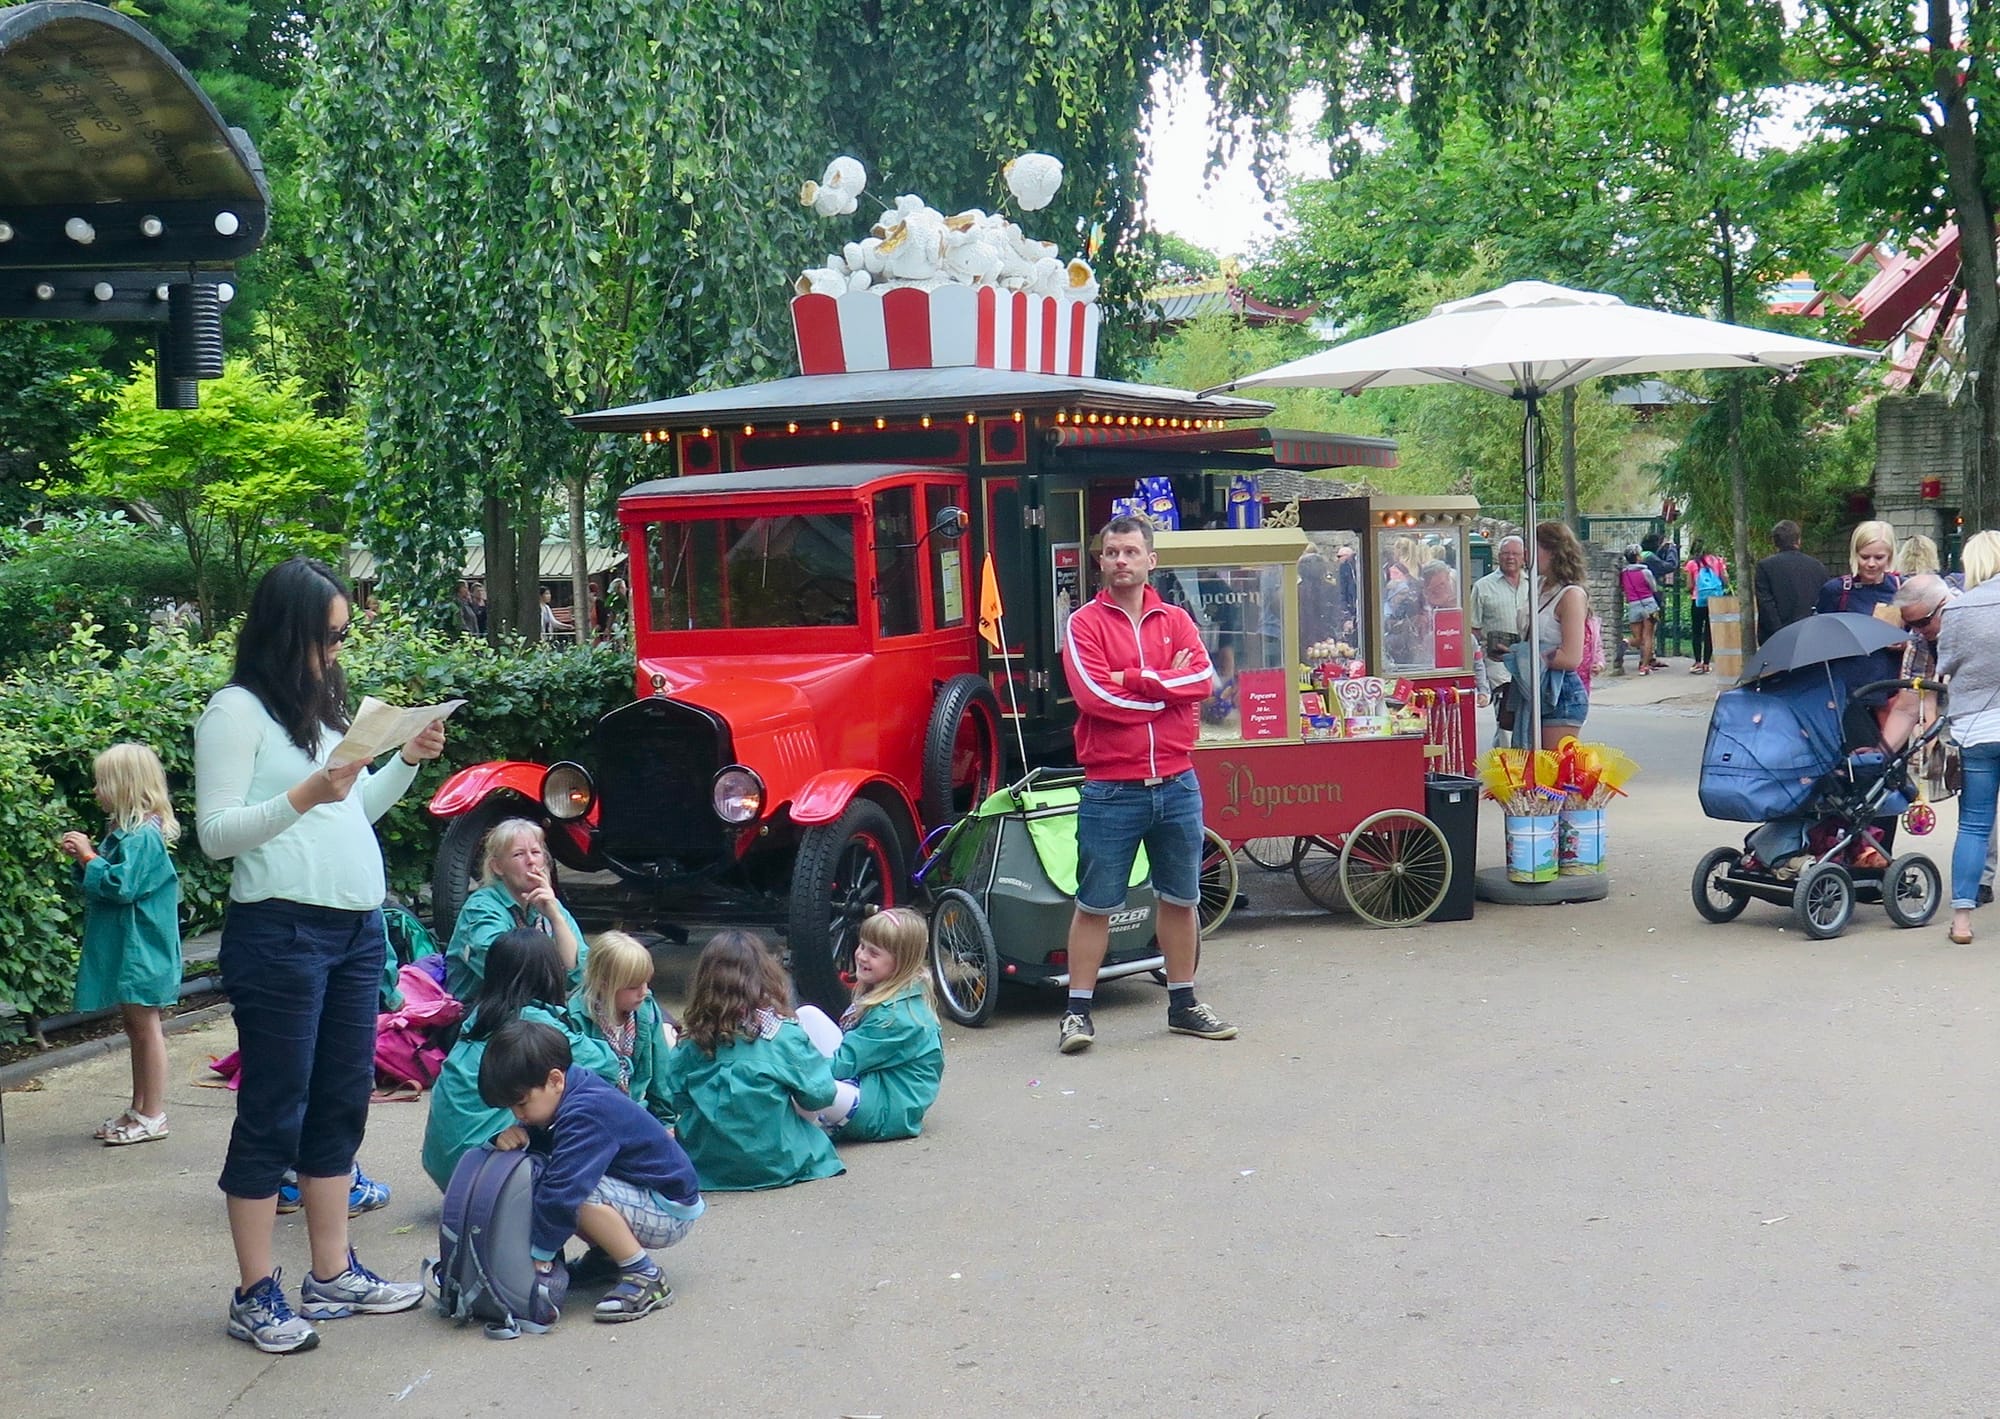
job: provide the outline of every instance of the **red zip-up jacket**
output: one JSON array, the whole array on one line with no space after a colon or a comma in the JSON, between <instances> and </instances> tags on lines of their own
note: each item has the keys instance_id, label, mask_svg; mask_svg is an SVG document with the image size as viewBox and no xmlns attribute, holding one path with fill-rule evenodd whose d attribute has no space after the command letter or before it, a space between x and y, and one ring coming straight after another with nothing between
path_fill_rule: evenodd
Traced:
<instances>
[{"instance_id":1,"label":"red zip-up jacket","mask_svg":"<svg viewBox=\"0 0 2000 1419\"><path fill-rule=\"evenodd\" d=\"M1080 711L1074 734L1077 759L1093 780L1139 780L1176 775L1192 768L1189 752L1197 737L1199 705L1212 694L1213 670L1195 623L1184 609L1166 602L1148 584L1136 621L1105 590L1070 615L1062 654L1068 681ZM1182 649L1193 653L1186 667L1171 668Z\"/></svg>"}]
</instances>

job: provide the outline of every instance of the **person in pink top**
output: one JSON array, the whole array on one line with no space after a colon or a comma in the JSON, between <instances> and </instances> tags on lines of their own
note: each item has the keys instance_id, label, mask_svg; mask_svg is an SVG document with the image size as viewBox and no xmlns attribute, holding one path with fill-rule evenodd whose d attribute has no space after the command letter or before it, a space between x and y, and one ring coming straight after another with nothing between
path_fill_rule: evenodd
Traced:
<instances>
[{"instance_id":1,"label":"person in pink top","mask_svg":"<svg viewBox=\"0 0 2000 1419\"><path fill-rule=\"evenodd\" d=\"M1059 1050L1067 1055L1087 1049L1095 1039L1091 1008L1097 976L1108 947L1109 916L1122 908L1138 846L1145 843L1157 903L1156 930L1167 967L1169 1031L1214 1040L1233 1039L1238 1031L1193 996L1198 942L1199 866L1203 839L1201 795L1189 754L1198 733L1198 707L1211 694L1214 671L1189 613L1163 600L1149 582L1157 561L1149 519L1122 515L1107 523L1100 538L1101 591L1070 616L1061 655L1080 715L1074 733L1077 758L1086 772L1077 817L1079 867L1076 906L1068 936L1069 1004L1059 1028Z\"/></svg>"}]
</instances>

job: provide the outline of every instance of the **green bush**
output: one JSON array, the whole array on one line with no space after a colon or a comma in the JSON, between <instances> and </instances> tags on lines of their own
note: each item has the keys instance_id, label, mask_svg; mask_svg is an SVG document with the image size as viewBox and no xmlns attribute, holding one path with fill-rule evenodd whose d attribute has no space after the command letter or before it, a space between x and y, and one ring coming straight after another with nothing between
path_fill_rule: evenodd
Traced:
<instances>
[{"instance_id":1,"label":"green bush","mask_svg":"<svg viewBox=\"0 0 2000 1419\"><path fill-rule=\"evenodd\" d=\"M0 667L14 667L30 655L41 654L63 643L76 625L93 618L102 624L102 641L115 649L133 645L147 637L152 608L168 600L176 602L192 597L195 580L185 552L166 534L112 513L45 516L34 529L0 529Z\"/></svg>"},{"instance_id":2,"label":"green bush","mask_svg":"<svg viewBox=\"0 0 2000 1419\"><path fill-rule=\"evenodd\" d=\"M161 754L184 835L176 854L184 893L183 931L191 935L217 926L227 894L228 866L208 860L195 841L192 731L202 707L229 676L234 639L226 634L199 644L178 630L154 630L145 642L120 651L105 647L102 627L87 621L61 647L18 666L0 685L0 825L12 846L0 871L0 995L34 1016L66 1009L81 919L66 860L55 851L56 836L72 827L100 836L104 822L92 799L91 762L101 749L124 738L149 743ZM452 640L386 617L360 626L343 656L353 695L371 694L401 705L464 697L469 702L452 721L443 763L425 768L409 794L378 823L392 893L413 899L428 882L441 829L424 808L449 771L493 758L539 759L575 749L599 715L631 697L633 672L628 649L613 646L495 651L478 641Z\"/></svg>"}]
</instances>

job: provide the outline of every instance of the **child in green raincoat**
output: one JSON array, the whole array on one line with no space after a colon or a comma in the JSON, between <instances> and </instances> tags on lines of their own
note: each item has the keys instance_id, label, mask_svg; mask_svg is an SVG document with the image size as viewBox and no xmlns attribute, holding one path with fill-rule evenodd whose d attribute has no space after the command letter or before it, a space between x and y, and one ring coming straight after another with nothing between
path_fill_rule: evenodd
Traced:
<instances>
[{"instance_id":1,"label":"child in green raincoat","mask_svg":"<svg viewBox=\"0 0 2000 1419\"><path fill-rule=\"evenodd\" d=\"M620 1070L609 1046L578 1031L568 1017L566 973L558 945L548 934L529 926L504 932L492 943L485 957L486 972L469 1001L460 1038L445 1060L431 1093L421 1155L422 1167L441 1190L446 1189L461 1155L491 1141L501 1147L520 1147L527 1139L510 1110L486 1105L478 1086L480 1067L492 1032L513 1019L527 1019L559 1029L571 1040L573 1062L617 1086Z\"/></svg>"},{"instance_id":2,"label":"child in green raincoat","mask_svg":"<svg viewBox=\"0 0 2000 1419\"><path fill-rule=\"evenodd\" d=\"M909 908L891 908L864 920L856 949L854 998L837 1027L824 1013L809 1005L800 1007L798 1019L821 1052L828 1055L839 1093L834 1104L811 1116L838 1141L873 1141L912 1137L920 1133L925 1114L937 1098L944 1064L940 1029L925 961L929 932L923 917Z\"/></svg>"},{"instance_id":3,"label":"child in green raincoat","mask_svg":"<svg viewBox=\"0 0 2000 1419\"><path fill-rule=\"evenodd\" d=\"M827 1134L793 1106L816 1112L834 1103L837 1089L827 1061L796 1021L782 1017L792 994L788 975L756 936L728 929L711 938L696 965L682 1022L682 1039L666 1058L665 1087L677 1116L679 1140L694 1164L704 1192L767 1189L833 1176L845 1171Z\"/></svg>"},{"instance_id":4,"label":"child in green raincoat","mask_svg":"<svg viewBox=\"0 0 2000 1419\"><path fill-rule=\"evenodd\" d=\"M650 989L655 969L652 955L643 944L624 932L608 931L590 940L582 987L570 998L569 1017L576 1030L606 1044L617 1058L620 1090L669 1128L677 1121L663 1080L665 1058L677 1038L673 1025L667 1022Z\"/></svg>"},{"instance_id":5,"label":"child in green raincoat","mask_svg":"<svg viewBox=\"0 0 2000 1419\"><path fill-rule=\"evenodd\" d=\"M95 795L113 827L99 846L80 830L63 833L58 846L75 864L75 876L85 901L85 922L75 997L78 1012L118 1007L131 1048L132 1092L129 1109L99 1126L94 1136L110 1147L166 1138L165 1098L167 1061L161 1010L178 1002L183 969L178 918L180 888L168 847L179 835L160 759L147 745L122 742L102 752L94 761Z\"/></svg>"}]
</instances>

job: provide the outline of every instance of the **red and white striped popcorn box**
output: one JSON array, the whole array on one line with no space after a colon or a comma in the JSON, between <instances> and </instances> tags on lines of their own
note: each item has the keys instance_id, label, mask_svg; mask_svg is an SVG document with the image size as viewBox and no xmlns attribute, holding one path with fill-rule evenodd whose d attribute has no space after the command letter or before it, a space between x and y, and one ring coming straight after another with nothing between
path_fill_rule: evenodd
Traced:
<instances>
[{"instance_id":1,"label":"red and white striped popcorn box","mask_svg":"<svg viewBox=\"0 0 2000 1419\"><path fill-rule=\"evenodd\" d=\"M1095 375L1100 314L1097 302L1000 290L991 286L950 285L928 290L908 286L838 295L806 294L791 301L802 375L965 366L1090 377Z\"/></svg>"}]
</instances>

